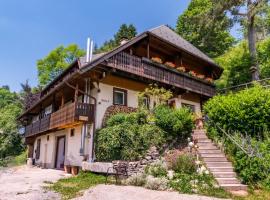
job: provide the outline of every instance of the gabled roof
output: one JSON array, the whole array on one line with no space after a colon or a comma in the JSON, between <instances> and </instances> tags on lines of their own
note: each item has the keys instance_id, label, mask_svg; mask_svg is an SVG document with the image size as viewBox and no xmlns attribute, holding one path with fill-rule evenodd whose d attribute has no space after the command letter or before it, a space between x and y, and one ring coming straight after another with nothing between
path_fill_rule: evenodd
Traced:
<instances>
[{"instance_id":1,"label":"gabled roof","mask_svg":"<svg viewBox=\"0 0 270 200\"><path fill-rule=\"evenodd\" d=\"M160 39L181 50L206 62L210 65L215 67L220 72L217 74L221 75L223 69L219 66L209 57L197 48L187 41L166 25L161 25L161 26L148 30L135 37L126 43L108 52L103 54L103 55L89 63L85 63L85 66L82 66L81 71L82 73L89 70L93 67L97 65L106 60L115 54L125 49L140 40L150 35L154 36Z\"/></svg>"},{"instance_id":2,"label":"gabled roof","mask_svg":"<svg viewBox=\"0 0 270 200\"><path fill-rule=\"evenodd\" d=\"M216 65L214 61L201 51L190 43L184 39L178 34L166 25L161 25L161 26L154 28L148 31L150 32L156 36L166 41L183 50L208 62L214 65Z\"/></svg>"}]
</instances>

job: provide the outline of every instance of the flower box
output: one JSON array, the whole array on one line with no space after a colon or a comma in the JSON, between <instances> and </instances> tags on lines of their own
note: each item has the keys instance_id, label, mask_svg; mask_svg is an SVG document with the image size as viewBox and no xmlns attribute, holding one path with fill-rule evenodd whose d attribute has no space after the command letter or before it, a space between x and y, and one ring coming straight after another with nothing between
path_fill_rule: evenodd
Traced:
<instances>
[{"instance_id":1,"label":"flower box","mask_svg":"<svg viewBox=\"0 0 270 200\"><path fill-rule=\"evenodd\" d=\"M200 74L196 76L200 79L204 79L205 77L205 75Z\"/></svg>"},{"instance_id":2,"label":"flower box","mask_svg":"<svg viewBox=\"0 0 270 200\"><path fill-rule=\"evenodd\" d=\"M205 79L207 82L212 83L214 82L213 79L208 77L208 78Z\"/></svg>"},{"instance_id":3,"label":"flower box","mask_svg":"<svg viewBox=\"0 0 270 200\"><path fill-rule=\"evenodd\" d=\"M166 62L163 64L169 67L174 68L175 68L175 64L171 62Z\"/></svg>"},{"instance_id":4,"label":"flower box","mask_svg":"<svg viewBox=\"0 0 270 200\"><path fill-rule=\"evenodd\" d=\"M189 71L188 74L194 77L198 76L197 75L194 71Z\"/></svg>"},{"instance_id":5,"label":"flower box","mask_svg":"<svg viewBox=\"0 0 270 200\"><path fill-rule=\"evenodd\" d=\"M161 58L157 57L152 57L151 60L157 63L158 63L162 64L163 62Z\"/></svg>"},{"instance_id":6,"label":"flower box","mask_svg":"<svg viewBox=\"0 0 270 200\"><path fill-rule=\"evenodd\" d=\"M185 67L178 67L177 70L181 72L186 72L186 71Z\"/></svg>"}]
</instances>

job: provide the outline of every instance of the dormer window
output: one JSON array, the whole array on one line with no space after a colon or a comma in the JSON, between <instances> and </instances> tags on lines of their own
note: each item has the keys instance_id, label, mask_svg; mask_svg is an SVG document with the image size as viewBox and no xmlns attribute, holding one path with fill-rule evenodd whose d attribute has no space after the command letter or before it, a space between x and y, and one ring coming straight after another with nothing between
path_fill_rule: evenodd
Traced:
<instances>
[{"instance_id":1,"label":"dormer window","mask_svg":"<svg viewBox=\"0 0 270 200\"><path fill-rule=\"evenodd\" d=\"M113 104L116 105L122 105L127 106L127 90L117 88L113 88Z\"/></svg>"}]
</instances>

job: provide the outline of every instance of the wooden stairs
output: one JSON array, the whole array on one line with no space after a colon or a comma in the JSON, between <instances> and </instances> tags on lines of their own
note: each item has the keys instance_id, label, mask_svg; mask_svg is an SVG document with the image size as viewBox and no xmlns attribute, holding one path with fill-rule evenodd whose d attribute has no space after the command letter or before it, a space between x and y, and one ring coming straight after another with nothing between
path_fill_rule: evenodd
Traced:
<instances>
[{"instance_id":1,"label":"wooden stairs","mask_svg":"<svg viewBox=\"0 0 270 200\"><path fill-rule=\"evenodd\" d=\"M237 176L230 161L228 161L224 153L207 137L206 132L203 128L199 130L194 130L193 133L193 139L195 139L199 142L197 144L199 148L198 149L199 154L208 169L213 175L220 186L227 190L231 192L240 191L247 191L247 185L243 185L237 178Z\"/></svg>"}]
</instances>

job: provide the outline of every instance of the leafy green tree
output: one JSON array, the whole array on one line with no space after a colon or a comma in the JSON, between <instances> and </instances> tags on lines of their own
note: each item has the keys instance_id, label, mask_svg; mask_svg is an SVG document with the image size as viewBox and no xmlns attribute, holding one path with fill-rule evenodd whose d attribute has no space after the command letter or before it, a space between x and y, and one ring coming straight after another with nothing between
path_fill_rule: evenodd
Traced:
<instances>
[{"instance_id":1,"label":"leafy green tree","mask_svg":"<svg viewBox=\"0 0 270 200\"><path fill-rule=\"evenodd\" d=\"M22 108L21 103L19 99L19 96L15 93L10 92L7 88L0 88L0 159L4 158L7 156L15 155L19 153L23 150L23 147L22 138L19 133L19 127L17 123L16 119L21 112Z\"/></svg>"},{"instance_id":2,"label":"leafy green tree","mask_svg":"<svg viewBox=\"0 0 270 200\"><path fill-rule=\"evenodd\" d=\"M44 87L60 74L63 70L67 68L75 59L85 55L85 51L81 49L75 44L72 44L66 47L62 46L57 47L53 50L44 58L37 61L38 77L40 86Z\"/></svg>"},{"instance_id":3,"label":"leafy green tree","mask_svg":"<svg viewBox=\"0 0 270 200\"><path fill-rule=\"evenodd\" d=\"M251 64L252 80L259 80L259 64L257 56L256 41L256 18L263 15L267 10L269 6L269 0L228 0L224 1L216 0L212 0L213 4L213 8L208 16L211 16L211 18L208 17L210 23L217 21L222 16L225 14L230 17L236 22L245 22L247 25L247 36L249 52L251 60ZM207 16L204 16L204 20L205 18Z\"/></svg>"},{"instance_id":4,"label":"leafy green tree","mask_svg":"<svg viewBox=\"0 0 270 200\"><path fill-rule=\"evenodd\" d=\"M132 24L126 25L128 24L122 24L119 29L117 33L114 36L114 38L109 40L110 41L105 41L101 47L96 47L94 52L97 53L107 52L115 48L120 45L121 40L124 38L128 39L129 40L136 36L137 34L136 27Z\"/></svg>"},{"instance_id":5,"label":"leafy green tree","mask_svg":"<svg viewBox=\"0 0 270 200\"><path fill-rule=\"evenodd\" d=\"M250 82L252 79L249 68L251 65L251 60L249 54L248 42L245 39L233 47L231 48L224 54L215 59L218 64L224 68L224 71L220 79L216 83L219 88L229 87L245 83ZM270 78L270 59L269 61L270 53L270 36L264 40L257 43L257 49L258 59L260 66L260 74L261 78Z\"/></svg>"},{"instance_id":6,"label":"leafy green tree","mask_svg":"<svg viewBox=\"0 0 270 200\"><path fill-rule=\"evenodd\" d=\"M210 12L213 8L213 4L211 0L192 0L189 5L187 9L184 13L179 16L176 27L176 32L195 46L207 54L211 57L216 57L221 55L234 43L234 38L230 34L230 30L232 23L225 14L219 16L219 18L211 23L207 23L209 22L203 17Z\"/></svg>"}]
</instances>

